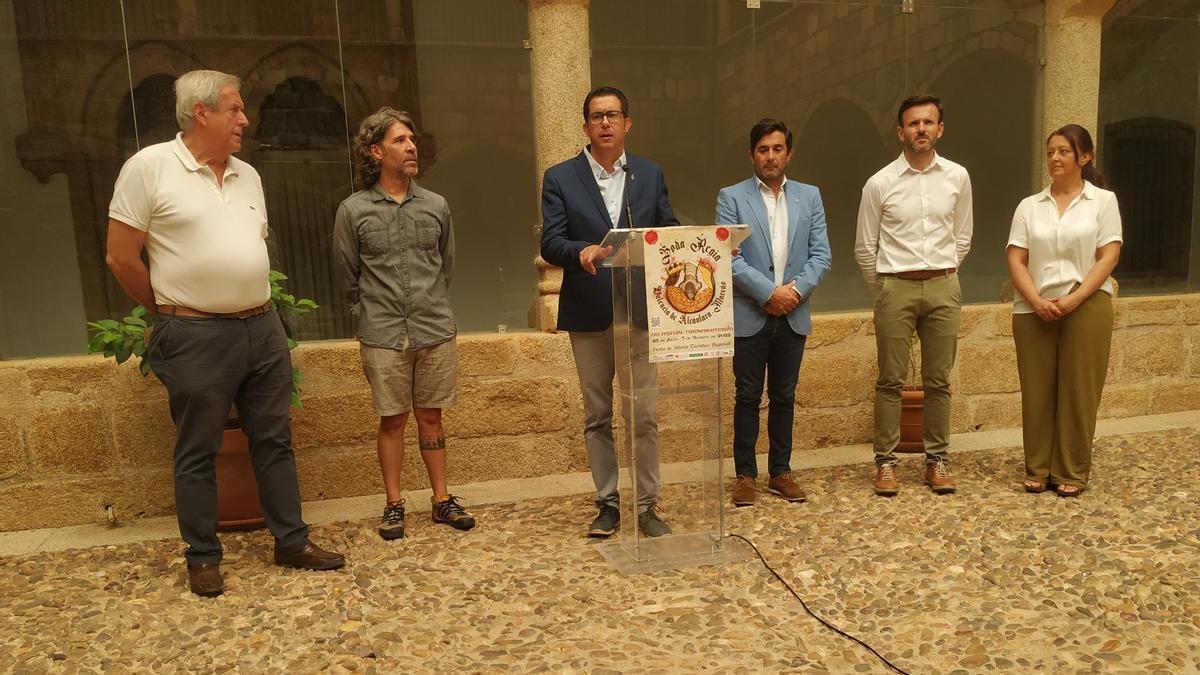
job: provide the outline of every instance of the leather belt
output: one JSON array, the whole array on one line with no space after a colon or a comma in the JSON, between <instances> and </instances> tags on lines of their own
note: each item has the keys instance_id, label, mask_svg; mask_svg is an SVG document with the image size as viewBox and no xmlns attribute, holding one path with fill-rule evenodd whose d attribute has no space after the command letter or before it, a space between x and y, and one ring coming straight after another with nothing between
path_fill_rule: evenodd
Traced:
<instances>
[{"instance_id":1,"label":"leather belt","mask_svg":"<svg viewBox=\"0 0 1200 675\"><path fill-rule=\"evenodd\" d=\"M906 280L916 280L920 281L947 276L956 272L956 268L947 268L949 269L927 270L919 270L890 273L881 273L880 276L891 276Z\"/></svg>"},{"instance_id":2,"label":"leather belt","mask_svg":"<svg viewBox=\"0 0 1200 675\"><path fill-rule=\"evenodd\" d=\"M272 308L272 300L267 300L263 305L232 313L216 313L193 309L188 307L171 305L158 305L158 313L187 317L200 318L246 319L267 313Z\"/></svg>"}]
</instances>

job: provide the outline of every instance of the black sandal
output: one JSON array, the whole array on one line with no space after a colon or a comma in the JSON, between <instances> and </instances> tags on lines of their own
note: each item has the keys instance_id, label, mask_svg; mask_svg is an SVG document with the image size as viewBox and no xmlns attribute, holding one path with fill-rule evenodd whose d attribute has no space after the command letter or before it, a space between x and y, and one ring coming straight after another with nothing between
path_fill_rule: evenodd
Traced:
<instances>
[{"instance_id":1,"label":"black sandal","mask_svg":"<svg viewBox=\"0 0 1200 675\"><path fill-rule=\"evenodd\" d=\"M1074 497L1078 496L1086 489L1082 486L1064 484L1060 484L1055 488L1055 492L1062 497Z\"/></svg>"}]
</instances>

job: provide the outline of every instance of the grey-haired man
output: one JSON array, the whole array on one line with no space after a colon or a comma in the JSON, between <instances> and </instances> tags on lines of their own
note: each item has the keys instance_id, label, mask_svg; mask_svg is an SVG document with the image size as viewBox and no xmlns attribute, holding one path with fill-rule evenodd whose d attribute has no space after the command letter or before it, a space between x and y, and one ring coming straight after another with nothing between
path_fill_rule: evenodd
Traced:
<instances>
[{"instance_id":1,"label":"grey-haired man","mask_svg":"<svg viewBox=\"0 0 1200 675\"><path fill-rule=\"evenodd\" d=\"M145 147L126 162L117 180L109 212L107 262L125 292L156 315L148 352L155 374L166 387L177 435L174 453L175 500L181 534L187 544L189 589L201 596L216 596L225 590L219 567L223 553L217 534L217 490L214 462L231 404L235 405L251 447L251 460L268 527L275 538L275 564L318 570L336 569L344 564L344 556L320 549L308 539L308 525L303 521L289 421L293 369L282 324L271 305L265 200L257 171L231 154L240 150L243 130L249 125L236 76L200 69L185 73L176 82L176 116L182 131L171 141ZM148 254L149 269L140 260L143 246Z\"/></svg>"}]
</instances>

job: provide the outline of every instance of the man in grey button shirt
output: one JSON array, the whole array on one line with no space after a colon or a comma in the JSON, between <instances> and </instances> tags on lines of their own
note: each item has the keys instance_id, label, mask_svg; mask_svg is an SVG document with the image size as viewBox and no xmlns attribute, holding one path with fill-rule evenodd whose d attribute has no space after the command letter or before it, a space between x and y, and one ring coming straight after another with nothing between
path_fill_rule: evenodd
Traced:
<instances>
[{"instance_id":1,"label":"man in grey button shirt","mask_svg":"<svg viewBox=\"0 0 1200 675\"><path fill-rule=\"evenodd\" d=\"M377 447L387 500L378 532L386 540L404 537L404 501L401 489L401 471L404 454L404 432L410 409L416 418L421 452L432 486L432 520L464 531L473 528L474 520L448 491L446 483L446 446L440 411L454 402L456 386L455 324L448 294L453 272L454 244L452 222L446 199L416 184L419 135L410 115L385 106L363 120L352 143L357 182L364 187L342 202L336 216L335 241L341 263L347 301L358 321L358 335L364 372L371 387L374 409L380 417Z\"/></svg>"}]
</instances>

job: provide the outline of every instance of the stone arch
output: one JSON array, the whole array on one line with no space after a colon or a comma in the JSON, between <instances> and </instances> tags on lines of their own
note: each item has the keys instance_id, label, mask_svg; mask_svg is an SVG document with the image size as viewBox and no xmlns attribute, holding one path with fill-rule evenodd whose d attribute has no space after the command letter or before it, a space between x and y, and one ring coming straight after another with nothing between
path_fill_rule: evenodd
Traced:
<instances>
[{"instance_id":1,"label":"stone arch","mask_svg":"<svg viewBox=\"0 0 1200 675\"><path fill-rule=\"evenodd\" d=\"M341 89L341 78L345 76L347 100L342 101L343 110L367 110L369 98L350 73L344 71L339 62L309 45L293 43L281 47L263 56L248 68L243 79L242 96L248 110L255 111L261 110L268 97L274 94L280 80L277 73L285 73L288 78L304 78L320 84L327 93L333 91L335 100ZM252 128L259 121L252 120ZM337 87L330 86L337 81Z\"/></svg>"},{"instance_id":2,"label":"stone arch","mask_svg":"<svg viewBox=\"0 0 1200 675\"><path fill-rule=\"evenodd\" d=\"M174 45L159 41L152 41L129 47L128 62L124 51L117 54L101 68L85 95L81 110L83 134L87 145L102 141L115 142L118 136L118 129L114 122L120 120L123 108L128 108L130 100L130 79L141 84L152 76L167 74L172 77L204 66L195 55ZM104 152L111 152L111 148L105 147ZM124 95L115 95L119 90Z\"/></svg>"},{"instance_id":3,"label":"stone arch","mask_svg":"<svg viewBox=\"0 0 1200 675\"><path fill-rule=\"evenodd\" d=\"M947 157L965 166L971 175L974 204L974 226L973 249L983 254L971 256L971 274L964 277L964 300L971 302L997 301L999 288L1008 278L1004 256L991 252L1004 251L1013 211L1020 200L1035 190L1033 140L1041 134L1035 127L1035 74L1022 57L1001 49L985 49L968 54L950 64L930 85L946 105L946 131L938 149Z\"/></svg>"},{"instance_id":4,"label":"stone arch","mask_svg":"<svg viewBox=\"0 0 1200 675\"><path fill-rule=\"evenodd\" d=\"M176 76L164 73L157 73L144 78L134 89L131 95L125 97L126 103L121 105L117 110L116 131L117 141L122 157L131 156L140 147L171 140L179 130L175 114L174 84Z\"/></svg>"},{"instance_id":5,"label":"stone arch","mask_svg":"<svg viewBox=\"0 0 1200 675\"><path fill-rule=\"evenodd\" d=\"M857 212L863 184L874 172L894 158L893 150L878 133L878 123L863 105L848 98L834 98L818 104L795 133L795 153L787 174L799 181L816 185L820 189L826 214L827 233L834 262L828 278L822 283L820 292L813 298L817 309L825 311L867 306L870 299L851 260L856 233Z\"/></svg>"},{"instance_id":6,"label":"stone arch","mask_svg":"<svg viewBox=\"0 0 1200 675\"><path fill-rule=\"evenodd\" d=\"M961 71L964 62L969 64L978 58L991 58L1001 61L1001 56L1007 57L1007 63L1021 63L1023 67L1031 71L1036 65L1037 45L1009 28L993 28L948 44L953 49L946 58L931 58L927 60L918 54L911 59L912 66L928 64L928 68L922 70L924 76L910 87L912 92L931 92L940 96L936 87L948 72ZM989 78L980 78L979 82L987 82Z\"/></svg>"},{"instance_id":7,"label":"stone arch","mask_svg":"<svg viewBox=\"0 0 1200 675\"><path fill-rule=\"evenodd\" d=\"M337 99L324 91L319 82L303 76L290 76L280 82L266 98L258 111L254 136L262 148L291 150L343 149L346 143L345 112Z\"/></svg>"}]
</instances>

